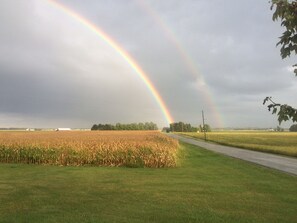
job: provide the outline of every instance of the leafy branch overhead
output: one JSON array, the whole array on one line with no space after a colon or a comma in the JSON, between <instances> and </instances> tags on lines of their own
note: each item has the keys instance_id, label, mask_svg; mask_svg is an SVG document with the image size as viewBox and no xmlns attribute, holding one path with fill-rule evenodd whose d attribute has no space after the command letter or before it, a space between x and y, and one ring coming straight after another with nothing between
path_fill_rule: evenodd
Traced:
<instances>
[{"instance_id":1,"label":"leafy branch overhead","mask_svg":"<svg viewBox=\"0 0 297 223\"><path fill-rule=\"evenodd\" d=\"M273 21L275 21L279 19L281 20L281 26L285 27L286 31L284 32L280 38L280 41L276 44L278 45L276 46L281 45L281 49L280 50L282 59L285 59L286 57L290 57L292 51L293 52L297 55L297 2L295 1L289 2L286 0L272 0L271 10L275 7L275 11L273 14ZM294 72L297 77L297 64L296 64L292 66L295 67Z\"/></svg>"},{"instance_id":2,"label":"leafy branch overhead","mask_svg":"<svg viewBox=\"0 0 297 223\"><path fill-rule=\"evenodd\" d=\"M275 9L272 19L275 21L279 19L281 20L281 26L285 27L286 31L282 35L276 46L281 45L280 51L282 59L285 59L286 57L290 57L291 53L297 54L297 1L279 0L271 0L271 10ZM297 109L289 105L276 103L270 97L266 97L263 102L263 104L270 103L267 110L272 111L272 114L277 114L279 123L292 119L293 122L297 122ZM297 64L293 65L295 75L297 76Z\"/></svg>"},{"instance_id":3,"label":"leafy branch overhead","mask_svg":"<svg viewBox=\"0 0 297 223\"><path fill-rule=\"evenodd\" d=\"M283 121L287 121L291 119L292 119L293 122L297 122L297 109L293 108L293 107L286 104L282 104L276 103L270 98L272 97L266 97L264 100L263 104L267 103L265 102L268 102L272 103L268 105L268 110L273 112L271 113L273 114L277 114L279 123L280 123Z\"/></svg>"}]
</instances>

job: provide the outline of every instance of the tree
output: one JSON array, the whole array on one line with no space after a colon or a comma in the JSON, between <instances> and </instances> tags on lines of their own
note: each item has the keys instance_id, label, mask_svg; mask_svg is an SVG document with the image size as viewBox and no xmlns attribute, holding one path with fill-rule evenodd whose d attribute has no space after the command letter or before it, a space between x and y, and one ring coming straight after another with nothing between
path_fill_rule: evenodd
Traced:
<instances>
[{"instance_id":1,"label":"tree","mask_svg":"<svg viewBox=\"0 0 297 223\"><path fill-rule=\"evenodd\" d=\"M162 132L164 132L169 133L170 132L170 128L168 127L163 127Z\"/></svg>"},{"instance_id":2,"label":"tree","mask_svg":"<svg viewBox=\"0 0 297 223\"><path fill-rule=\"evenodd\" d=\"M92 130L158 130L158 125L152 122L146 122L145 124L143 123L134 123L126 124L116 123L116 125L108 124L94 124L91 129Z\"/></svg>"},{"instance_id":3,"label":"tree","mask_svg":"<svg viewBox=\"0 0 297 223\"><path fill-rule=\"evenodd\" d=\"M176 122L174 123L170 123L170 128L168 129L172 132L197 132L198 128L194 127L191 126L191 124L180 122Z\"/></svg>"},{"instance_id":4,"label":"tree","mask_svg":"<svg viewBox=\"0 0 297 223\"><path fill-rule=\"evenodd\" d=\"M279 126L277 126L275 131L278 132L284 132L284 129Z\"/></svg>"},{"instance_id":5,"label":"tree","mask_svg":"<svg viewBox=\"0 0 297 223\"><path fill-rule=\"evenodd\" d=\"M94 124L91 129L92 130L98 130L98 125Z\"/></svg>"},{"instance_id":6,"label":"tree","mask_svg":"<svg viewBox=\"0 0 297 223\"><path fill-rule=\"evenodd\" d=\"M277 45L281 45L280 53L282 58L290 57L291 53L297 54L297 1L279 0L271 0L271 10L275 9L272 17L273 21L280 19L281 21L281 26L285 27L286 31L282 35ZM270 103L267 110L272 111L272 114L277 114L279 123L292 119L293 122L297 122L297 109L291 106L286 104L282 104L274 102L271 97L266 97L263 102L263 104ZM293 65L295 75L297 76L297 64Z\"/></svg>"},{"instance_id":7,"label":"tree","mask_svg":"<svg viewBox=\"0 0 297 223\"><path fill-rule=\"evenodd\" d=\"M211 132L211 128L210 125L206 124L204 126L202 125L199 126L200 132Z\"/></svg>"},{"instance_id":8,"label":"tree","mask_svg":"<svg viewBox=\"0 0 297 223\"><path fill-rule=\"evenodd\" d=\"M297 132L297 124L293 124L289 129L290 132Z\"/></svg>"}]
</instances>

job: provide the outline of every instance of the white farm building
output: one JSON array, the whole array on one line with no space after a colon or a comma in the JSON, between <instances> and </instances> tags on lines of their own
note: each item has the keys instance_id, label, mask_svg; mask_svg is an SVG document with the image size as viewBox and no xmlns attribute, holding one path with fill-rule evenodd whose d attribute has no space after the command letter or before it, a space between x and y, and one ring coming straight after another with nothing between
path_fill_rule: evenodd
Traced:
<instances>
[{"instance_id":1,"label":"white farm building","mask_svg":"<svg viewBox=\"0 0 297 223\"><path fill-rule=\"evenodd\" d=\"M71 128L57 128L56 131L71 131Z\"/></svg>"}]
</instances>

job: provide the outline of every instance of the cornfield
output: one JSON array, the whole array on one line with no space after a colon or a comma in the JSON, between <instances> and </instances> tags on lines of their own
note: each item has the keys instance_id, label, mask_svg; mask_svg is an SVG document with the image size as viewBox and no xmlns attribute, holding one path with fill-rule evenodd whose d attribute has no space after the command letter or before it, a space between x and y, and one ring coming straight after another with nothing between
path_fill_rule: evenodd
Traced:
<instances>
[{"instance_id":1,"label":"cornfield","mask_svg":"<svg viewBox=\"0 0 297 223\"><path fill-rule=\"evenodd\" d=\"M37 164L52 165L75 166L89 165L100 166L116 166L139 167L172 167L176 166L179 145L177 141L166 136L156 131L114 131L76 132L0 132L0 162L5 163L18 163Z\"/></svg>"}]
</instances>

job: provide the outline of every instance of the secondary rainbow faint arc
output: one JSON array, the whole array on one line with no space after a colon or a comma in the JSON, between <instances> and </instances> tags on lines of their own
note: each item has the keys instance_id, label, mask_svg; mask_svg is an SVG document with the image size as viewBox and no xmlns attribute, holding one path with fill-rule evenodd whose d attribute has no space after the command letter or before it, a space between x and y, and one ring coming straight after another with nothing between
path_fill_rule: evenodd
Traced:
<instances>
[{"instance_id":1,"label":"secondary rainbow faint arc","mask_svg":"<svg viewBox=\"0 0 297 223\"><path fill-rule=\"evenodd\" d=\"M220 114L217 107L215 105L214 100L212 96L209 88L204 79L203 75L201 75L193 60L189 54L185 49L182 44L181 42L165 22L156 11L152 8L148 2L144 0L139 0L141 1L137 1L137 2L141 7L154 21L161 29L168 39L173 45L177 50L181 58L189 72L195 78L199 81L200 86L199 87L204 97L204 99L210 108L211 108L216 120L216 121L219 126L217 127L223 127L223 122Z\"/></svg>"},{"instance_id":2,"label":"secondary rainbow faint arc","mask_svg":"<svg viewBox=\"0 0 297 223\"><path fill-rule=\"evenodd\" d=\"M90 21L83 17L79 14L73 10L58 2L54 0L46 0L53 6L54 6L73 18L82 24L95 33L103 40L111 46L116 52L122 56L125 60L138 75L145 84L155 99L159 106L168 124L173 123L173 119L164 101L157 90L149 79L148 76L136 62L132 57L109 36L104 32L97 26Z\"/></svg>"}]
</instances>

